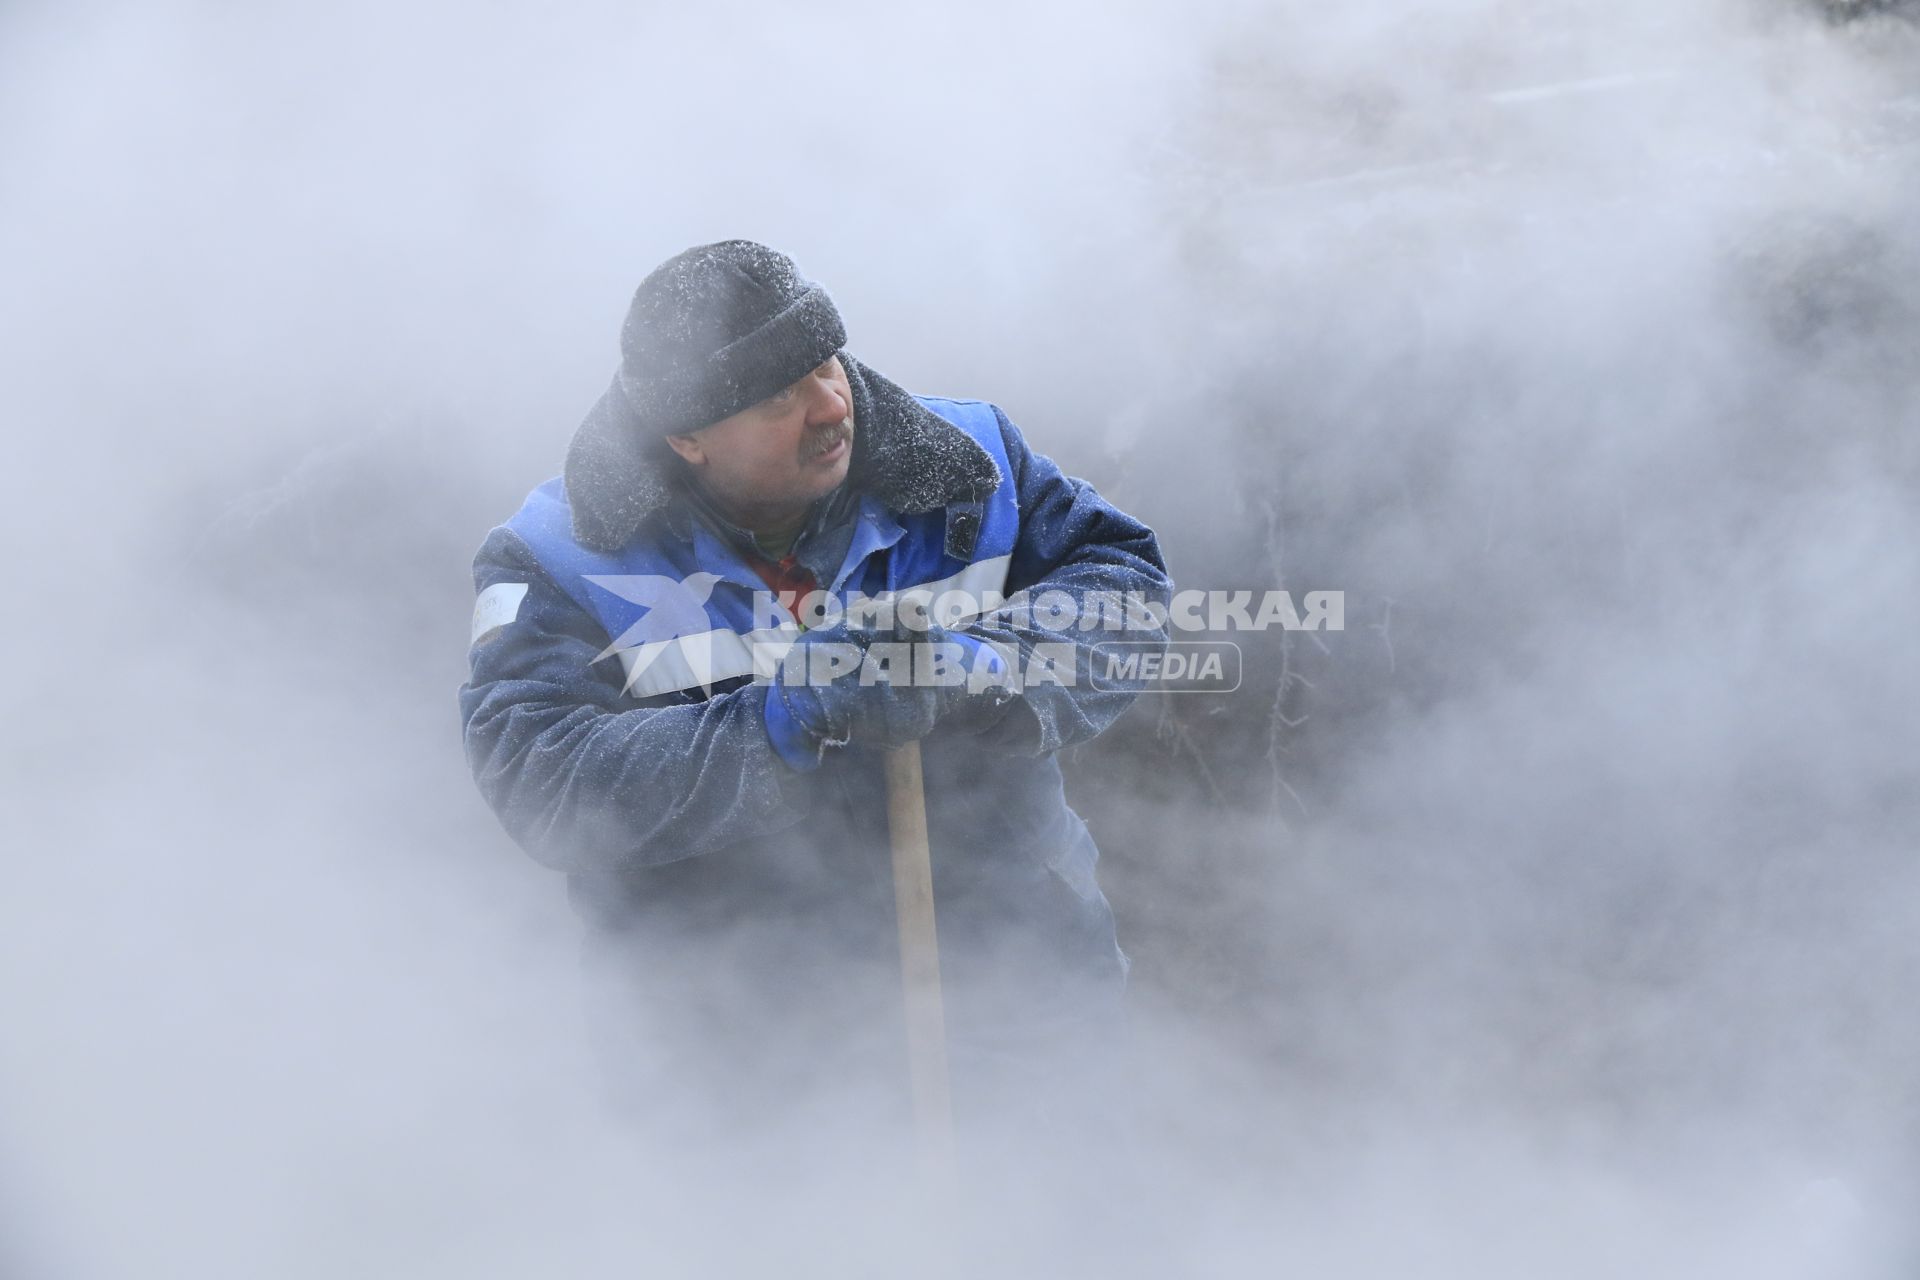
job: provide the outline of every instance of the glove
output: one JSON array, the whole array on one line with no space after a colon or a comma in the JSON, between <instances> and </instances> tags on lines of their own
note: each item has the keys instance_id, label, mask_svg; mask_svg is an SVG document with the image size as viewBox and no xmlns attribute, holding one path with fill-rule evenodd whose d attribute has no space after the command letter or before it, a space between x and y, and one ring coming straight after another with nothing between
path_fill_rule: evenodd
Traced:
<instances>
[{"instance_id":1,"label":"glove","mask_svg":"<svg viewBox=\"0 0 1920 1280\"><path fill-rule=\"evenodd\" d=\"M941 723L968 734L982 734L999 723L1018 694L1012 674L1013 669L999 646L982 636L967 630L943 631L944 639L961 647L965 655L963 662L967 672L967 696L946 711Z\"/></svg>"},{"instance_id":2,"label":"glove","mask_svg":"<svg viewBox=\"0 0 1920 1280\"><path fill-rule=\"evenodd\" d=\"M1007 686L1008 663L996 648L980 637L933 626L916 633L899 626L885 632L842 624L805 633L797 640L766 687L764 719L774 750L795 769L817 768L827 746L857 745L868 749L889 749L925 737L947 712L974 704L998 707L1013 694Z\"/></svg>"}]
</instances>

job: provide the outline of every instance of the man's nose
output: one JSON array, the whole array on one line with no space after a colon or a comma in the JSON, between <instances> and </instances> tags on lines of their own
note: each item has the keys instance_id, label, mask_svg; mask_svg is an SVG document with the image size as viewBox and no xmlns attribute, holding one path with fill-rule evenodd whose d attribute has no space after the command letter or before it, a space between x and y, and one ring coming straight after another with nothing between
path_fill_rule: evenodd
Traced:
<instances>
[{"instance_id":1,"label":"man's nose","mask_svg":"<svg viewBox=\"0 0 1920 1280\"><path fill-rule=\"evenodd\" d=\"M823 378L809 378L809 402L806 422L810 426L821 426L838 422L847 417L850 409L846 399L832 382Z\"/></svg>"}]
</instances>

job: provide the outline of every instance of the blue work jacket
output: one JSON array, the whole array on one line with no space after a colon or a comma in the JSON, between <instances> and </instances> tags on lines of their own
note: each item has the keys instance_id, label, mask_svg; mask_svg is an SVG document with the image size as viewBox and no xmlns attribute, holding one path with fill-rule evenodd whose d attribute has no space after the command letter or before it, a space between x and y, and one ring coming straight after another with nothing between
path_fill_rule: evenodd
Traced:
<instances>
[{"instance_id":1,"label":"blue work jacket","mask_svg":"<svg viewBox=\"0 0 1920 1280\"><path fill-rule=\"evenodd\" d=\"M470 680L459 691L467 756L481 791L512 837L536 859L567 873L575 906L607 935L668 944L676 959L654 967L683 975L715 954L737 979L796 995L840 966L885 960L893 954L895 926L882 758L856 747L831 748L813 771L791 767L770 742L750 651L794 625L766 613L763 581L676 493L676 458L636 432L615 387L575 435L564 475L537 488L514 517L489 533L474 564L476 604ZM1031 684L988 723L942 724L921 744L939 935L951 1017L985 1026L1020 1019L1004 996L1012 983L1030 1014L1123 985L1127 964L1096 874L1097 850L1084 822L1066 803L1056 752L1102 732L1136 697L1137 687L1094 678L1093 649L1102 642L1165 643L1163 628L1103 632L1035 609L994 609L966 625L1023 657L1052 653L1055 678ZM1153 532L1031 448L1001 410L984 402L911 396L845 354L857 430L848 481L858 499L851 539L829 588L841 596L955 588L985 600L1060 591L1075 600L1134 598L1165 602L1172 588Z\"/></svg>"}]
</instances>

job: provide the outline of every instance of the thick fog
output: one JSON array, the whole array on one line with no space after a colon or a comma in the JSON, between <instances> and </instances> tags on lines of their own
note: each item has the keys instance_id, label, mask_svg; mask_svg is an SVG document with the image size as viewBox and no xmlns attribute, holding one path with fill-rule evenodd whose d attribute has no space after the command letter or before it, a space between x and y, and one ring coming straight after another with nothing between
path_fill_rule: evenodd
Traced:
<instances>
[{"instance_id":1,"label":"thick fog","mask_svg":"<svg viewBox=\"0 0 1920 1280\"><path fill-rule=\"evenodd\" d=\"M27 3L0 10L0 332L10 493L5 882L0 895L0 1273L35 1277L672 1274L962 1274L1873 1277L1915 1265L1920 993L1920 512L1920 29L1895 6L1706 2L1028 6L268 6ZM1157 529L1180 587L1345 591L1344 632L1241 635L1247 679L1235 693L1150 696L1067 765L1132 962L1138 1062L1122 1098L1132 1174L1068 1150L933 1210L827 1105L751 1131L703 1115L698 1158L612 1107L595 1051L614 1014L581 958L562 880L512 847L466 776L454 692L464 678L473 550L545 478L614 368L619 317L644 272L682 246L739 235L778 245L834 294L858 357L914 391L995 400L1041 449Z\"/></svg>"}]
</instances>

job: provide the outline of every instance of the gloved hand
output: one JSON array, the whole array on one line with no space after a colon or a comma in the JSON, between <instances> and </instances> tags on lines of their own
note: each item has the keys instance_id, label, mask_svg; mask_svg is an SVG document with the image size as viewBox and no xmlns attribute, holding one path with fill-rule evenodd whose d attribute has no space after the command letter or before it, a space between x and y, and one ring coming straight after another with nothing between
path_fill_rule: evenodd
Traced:
<instances>
[{"instance_id":1,"label":"gloved hand","mask_svg":"<svg viewBox=\"0 0 1920 1280\"><path fill-rule=\"evenodd\" d=\"M995 708L1013 695L1008 686L1006 660L996 648L979 637L930 625L918 633L899 625L885 632L841 624L804 633L795 643L766 687L765 722L774 748L788 763L801 770L816 767L826 746L856 745L871 749L889 749L925 737L948 711L974 704Z\"/></svg>"},{"instance_id":2,"label":"gloved hand","mask_svg":"<svg viewBox=\"0 0 1920 1280\"><path fill-rule=\"evenodd\" d=\"M945 710L941 722L967 733L982 733L998 724L1019 693L1006 653L1015 651L1005 649L971 630L945 630L937 628L945 640L963 647L968 674L967 695Z\"/></svg>"}]
</instances>

